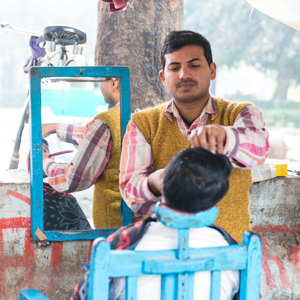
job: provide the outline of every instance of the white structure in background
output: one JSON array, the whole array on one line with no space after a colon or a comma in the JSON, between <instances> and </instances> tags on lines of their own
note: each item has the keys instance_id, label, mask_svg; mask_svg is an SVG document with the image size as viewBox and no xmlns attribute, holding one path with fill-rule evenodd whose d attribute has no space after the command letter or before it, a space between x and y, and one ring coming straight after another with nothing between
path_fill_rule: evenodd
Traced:
<instances>
[{"instance_id":1,"label":"white structure in background","mask_svg":"<svg viewBox=\"0 0 300 300\"><path fill-rule=\"evenodd\" d=\"M300 0L247 0L248 3L255 8L265 14L291 27L295 29L300 31Z\"/></svg>"}]
</instances>

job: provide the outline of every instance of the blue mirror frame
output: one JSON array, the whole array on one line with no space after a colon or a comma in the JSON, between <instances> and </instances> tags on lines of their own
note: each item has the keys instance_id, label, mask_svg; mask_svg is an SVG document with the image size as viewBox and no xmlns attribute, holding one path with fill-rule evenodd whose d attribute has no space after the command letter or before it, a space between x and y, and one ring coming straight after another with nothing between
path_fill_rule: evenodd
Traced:
<instances>
[{"instance_id":1,"label":"blue mirror frame","mask_svg":"<svg viewBox=\"0 0 300 300\"><path fill-rule=\"evenodd\" d=\"M43 180L42 159L42 141L41 118L41 81L43 78L60 77L74 77L78 78L91 77L119 77L121 80L121 99L120 103L121 113L121 125L122 139L125 133L127 124L131 117L130 96L130 81L129 70L127 67L117 66L104 67L93 66L89 67L34 67L30 69L30 130L31 142L30 159L31 199L31 229L33 240L63 241L72 240L90 240L101 236L105 237L114 232L118 228L111 228L95 230L75 231L44 231L43 213L44 209ZM120 207L120 212L122 220L122 224L125 225L132 223L132 212L123 200L121 200Z\"/></svg>"}]
</instances>

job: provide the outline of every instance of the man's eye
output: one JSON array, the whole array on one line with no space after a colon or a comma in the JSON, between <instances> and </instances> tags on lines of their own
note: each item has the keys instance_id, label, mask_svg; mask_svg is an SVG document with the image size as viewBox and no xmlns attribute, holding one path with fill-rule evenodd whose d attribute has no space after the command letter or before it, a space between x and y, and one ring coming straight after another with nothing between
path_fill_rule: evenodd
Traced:
<instances>
[{"instance_id":1,"label":"man's eye","mask_svg":"<svg viewBox=\"0 0 300 300\"><path fill-rule=\"evenodd\" d=\"M178 67L174 67L169 69L171 70L169 71L176 71L180 69Z\"/></svg>"},{"instance_id":2,"label":"man's eye","mask_svg":"<svg viewBox=\"0 0 300 300\"><path fill-rule=\"evenodd\" d=\"M201 66L199 65L193 65L190 67L195 68L197 68Z\"/></svg>"}]
</instances>

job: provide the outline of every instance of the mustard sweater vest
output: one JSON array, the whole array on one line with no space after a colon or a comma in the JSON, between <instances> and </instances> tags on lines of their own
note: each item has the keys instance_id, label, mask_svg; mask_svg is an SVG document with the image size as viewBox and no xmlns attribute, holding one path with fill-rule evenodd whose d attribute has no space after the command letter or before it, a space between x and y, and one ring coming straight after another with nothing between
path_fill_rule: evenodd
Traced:
<instances>
[{"instance_id":1,"label":"mustard sweater vest","mask_svg":"<svg viewBox=\"0 0 300 300\"><path fill-rule=\"evenodd\" d=\"M165 115L165 109L168 103L164 103L156 107L144 110L133 115L133 119L139 129L143 134L147 141L151 146L154 164L153 165L155 170L165 167L176 153L183 149L191 147L190 142L182 135L174 117L172 123ZM251 230L250 222L249 201L248 191L252 184L251 171L233 168L229 182L230 186L228 192L218 204L219 208L219 214L215 224L223 228L239 242L241 242L243 233L247 230ZM216 119L212 121L210 116L206 124L218 124L226 126L232 126L237 116L249 103L232 102L221 99L213 98L217 106L218 115Z\"/></svg>"},{"instance_id":2,"label":"mustard sweater vest","mask_svg":"<svg viewBox=\"0 0 300 300\"><path fill-rule=\"evenodd\" d=\"M106 123L111 130L113 143L109 160L103 172L97 181L94 186L92 213L93 222L96 229L105 228L116 228L121 226L120 207L121 196L119 189L119 169L121 150L120 114L120 105L103 113L98 114L95 118L100 119Z\"/></svg>"}]
</instances>

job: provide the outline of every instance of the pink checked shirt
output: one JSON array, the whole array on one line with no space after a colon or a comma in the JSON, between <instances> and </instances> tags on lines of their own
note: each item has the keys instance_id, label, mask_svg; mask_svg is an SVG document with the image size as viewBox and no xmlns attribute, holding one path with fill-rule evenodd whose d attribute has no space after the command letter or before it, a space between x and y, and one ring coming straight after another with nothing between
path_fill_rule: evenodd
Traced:
<instances>
[{"instance_id":1,"label":"pink checked shirt","mask_svg":"<svg viewBox=\"0 0 300 300\"><path fill-rule=\"evenodd\" d=\"M84 190L92 186L103 172L109 159L112 145L112 138L110 128L104 122L99 119L95 119L85 126L64 124L58 124L56 132L60 139L78 146L78 150L69 164L65 163L57 163L51 159L45 159L43 163L44 172L48 175L48 182L54 189L60 192L72 192Z\"/></svg>"},{"instance_id":2,"label":"pink checked shirt","mask_svg":"<svg viewBox=\"0 0 300 300\"><path fill-rule=\"evenodd\" d=\"M159 199L150 192L147 182L147 178L153 171L153 159L151 151L151 147L132 119L127 126L125 137L124 135L120 167L120 190L123 198L132 210L138 214L153 214L155 209L155 204ZM233 167L242 168L249 168L263 164L267 156L269 148L268 135L261 113L257 107L249 105L240 112L235 121L233 126L224 127L227 137L224 154L231 159ZM177 109L173 100L166 106L165 115L171 122L173 115L181 132L186 139L193 130L206 124L209 114L213 121L217 116L217 109L212 96L199 117L193 123L189 128L184 121L183 121Z\"/></svg>"}]
</instances>

